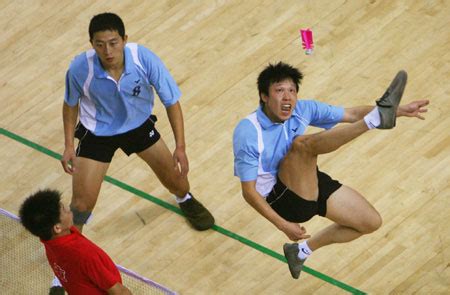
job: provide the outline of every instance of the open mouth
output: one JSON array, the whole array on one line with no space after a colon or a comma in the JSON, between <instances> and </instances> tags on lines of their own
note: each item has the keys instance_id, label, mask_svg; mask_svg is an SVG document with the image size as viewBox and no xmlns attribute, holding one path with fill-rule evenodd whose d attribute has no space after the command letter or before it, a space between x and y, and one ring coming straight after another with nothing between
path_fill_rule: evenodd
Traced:
<instances>
[{"instance_id":1,"label":"open mouth","mask_svg":"<svg viewBox=\"0 0 450 295\"><path fill-rule=\"evenodd\" d=\"M284 111L288 111L286 112L290 111L292 106L289 104L284 104L281 106L281 110Z\"/></svg>"}]
</instances>

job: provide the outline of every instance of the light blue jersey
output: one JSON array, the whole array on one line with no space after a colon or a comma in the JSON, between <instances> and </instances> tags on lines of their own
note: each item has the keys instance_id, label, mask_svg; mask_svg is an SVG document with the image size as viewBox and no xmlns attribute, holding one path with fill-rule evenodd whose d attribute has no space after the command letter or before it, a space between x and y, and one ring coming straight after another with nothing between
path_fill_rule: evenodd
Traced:
<instances>
[{"instance_id":1,"label":"light blue jersey","mask_svg":"<svg viewBox=\"0 0 450 295\"><path fill-rule=\"evenodd\" d=\"M234 131L233 139L234 159L234 174L239 177L241 181L252 181L256 180L256 189L263 197L267 196L276 182L276 178L280 162L286 155L295 137L303 134L309 125L328 129L342 121L344 113L344 108L334 106L311 100L298 100L296 106L290 119L282 123L275 123L270 120L262 110L261 105L256 111L240 121Z\"/></svg>"},{"instance_id":2,"label":"light blue jersey","mask_svg":"<svg viewBox=\"0 0 450 295\"><path fill-rule=\"evenodd\" d=\"M128 43L124 49L125 64L122 76L117 82L104 70L97 55L93 49L79 55L73 60L66 75L66 82L65 103L71 106L79 105L80 122L95 135L106 136L120 134L139 127L151 114L154 103L154 88L164 106L168 107L174 104L179 100L181 93L175 81L160 59L152 52L146 48L134 43Z\"/></svg>"}]
</instances>

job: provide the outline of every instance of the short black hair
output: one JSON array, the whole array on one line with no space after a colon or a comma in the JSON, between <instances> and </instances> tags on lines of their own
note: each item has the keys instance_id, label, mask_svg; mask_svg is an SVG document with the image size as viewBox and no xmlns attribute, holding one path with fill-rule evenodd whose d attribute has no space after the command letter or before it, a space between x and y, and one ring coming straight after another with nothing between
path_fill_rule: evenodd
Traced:
<instances>
[{"instance_id":1,"label":"short black hair","mask_svg":"<svg viewBox=\"0 0 450 295\"><path fill-rule=\"evenodd\" d=\"M106 13L96 14L91 20L89 26L89 36L91 41L95 33L101 31L106 31L108 30L113 31L117 31L120 36L124 39L125 37L125 27L123 22L121 18L117 15L113 13L104 12Z\"/></svg>"},{"instance_id":2,"label":"short black hair","mask_svg":"<svg viewBox=\"0 0 450 295\"><path fill-rule=\"evenodd\" d=\"M61 194L59 191L48 189L40 190L28 197L21 206L19 213L20 219L23 226L34 235L37 236L43 240L50 240L53 235L53 226L60 222Z\"/></svg>"},{"instance_id":3,"label":"short black hair","mask_svg":"<svg viewBox=\"0 0 450 295\"><path fill-rule=\"evenodd\" d=\"M298 92L300 83L303 78L303 74L296 68L288 64L284 63L280 61L276 64L269 64L259 75L257 81L258 88L260 100L260 105L265 105L261 97L262 94L269 95L269 88L271 84L283 81L283 80L290 79L296 84L296 89Z\"/></svg>"}]
</instances>

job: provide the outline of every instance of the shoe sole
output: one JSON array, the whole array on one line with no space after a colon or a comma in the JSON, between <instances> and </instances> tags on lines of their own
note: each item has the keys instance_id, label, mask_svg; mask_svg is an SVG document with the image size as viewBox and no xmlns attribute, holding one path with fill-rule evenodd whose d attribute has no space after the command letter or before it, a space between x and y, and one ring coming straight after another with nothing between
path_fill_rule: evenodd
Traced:
<instances>
[{"instance_id":1,"label":"shoe sole","mask_svg":"<svg viewBox=\"0 0 450 295\"><path fill-rule=\"evenodd\" d=\"M403 71L399 71L391 83L383 96L376 103L378 107L381 119L380 126L376 127L379 129L392 129L396 124L396 115L397 109L403 95L407 80L407 72Z\"/></svg>"},{"instance_id":2,"label":"shoe sole","mask_svg":"<svg viewBox=\"0 0 450 295\"><path fill-rule=\"evenodd\" d=\"M212 219L208 217L209 220L206 222L202 223L202 225L196 224L196 219L191 219L187 217L186 217L191 225L195 229L199 231L204 231L210 229L214 226L215 222L214 218L212 218Z\"/></svg>"},{"instance_id":3,"label":"shoe sole","mask_svg":"<svg viewBox=\"0 0 450 295\"><path fill-rule=\"evenodd\" d=\"M289 249L290 244L287 243L283 245L283 249L285 257L287 260L288 265L291 275L294 279L298 279L300 275L302 268L298 274L294 273L297 271L293 269L292 268L289 262L289 258L287 257L291 256L291 252L290 254ZM293 255L296 256L295 252ZM292 258L295 259L295 257Z\"/></svg>"}]
</instances>

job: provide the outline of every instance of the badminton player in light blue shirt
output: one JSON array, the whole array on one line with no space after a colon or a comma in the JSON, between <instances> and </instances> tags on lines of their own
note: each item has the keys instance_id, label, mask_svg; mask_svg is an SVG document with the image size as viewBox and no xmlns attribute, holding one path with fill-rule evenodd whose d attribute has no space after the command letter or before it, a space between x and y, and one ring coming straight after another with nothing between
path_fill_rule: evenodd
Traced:
<instances>
[{"instance_id":1,"label":"badminton player in light blue shirt","mask_svg":"<svg viewBox=\"0 0 450 295\"><path fill-rule=\"evenodd\" d=\"M266 67L258 76L258 87L260 98L260 105L257 110L239 122L235 129L233 139L235 175L240 178L243 197L259 213L272 223L292 241L306 240L301 243L286 243L283 248L292 277L298 278L304 263L313 251L330 244L348 242L379 228L381 224L381 217L371 204L358 192L334 179L317 168L318 155L332 152L362 134L374 128L389 129L394 128L396 117L402 116L422 118L421 113L426 111L427 100L415 101L403 106L398 106L406 84L406 72L400 71L385 93L377 102L377 106L364 106L349 108L336 107L315 101L298 99L298 90L303 75L299 70L287 64L280 62ZM307 221L316 215L324 216L334 223L312 236L306 233L306 229L299 224ZM311 134L303 134L309 125L328 129L322 132ZM338 123L348 123L333 127Z\"/></svg>"},{"instance_id":2,"label":"badminton player in light blue shirt","mask_svg":"<svg viewBox=\"0 0 450 295\"><path fill-rule=\"evenodd\" d=\"M89 37L93 48L77 56L72 62L66 75L66 88L63 109L65 148L61 162L65 171L73 176L73 192L71 207L74 217L74 223L80 230L89 218L99 195L101 184L116 150L121 149L128 155L135 153L149 165L163 185L171 192L188 220L196 230L206 230L214 225L214 216L189 192L190 188L187 176L189 169L185 148L184 126L180 99L181 93L175 81L161 60L150 50L135 43L127 43L124 24L118 15L111 13L103 13L92 17L89 27ZM155 127L156 117L152 113L156 93L165 108L175 137L175 151L171 153ZM78 138L78 144L75 149L74 138Z\"/></svg>"}]
</instances>

